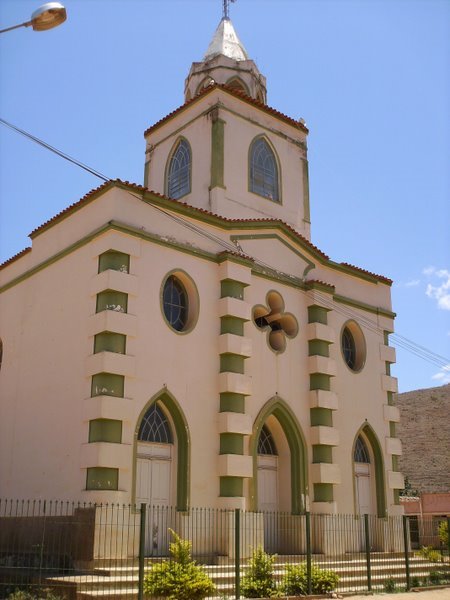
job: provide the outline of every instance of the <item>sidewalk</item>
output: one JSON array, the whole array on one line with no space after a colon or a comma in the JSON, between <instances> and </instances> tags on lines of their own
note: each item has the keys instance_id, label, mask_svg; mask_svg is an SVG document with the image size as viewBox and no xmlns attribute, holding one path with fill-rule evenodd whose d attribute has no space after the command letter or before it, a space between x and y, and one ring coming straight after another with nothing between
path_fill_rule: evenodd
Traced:
<instances>
[{"instance_id":1,"label":"sidewalk","mask_svg":"<svg viewBox=\"0 0 450 600\"><path fill-rule=\"evenodd\" d=\"M427 589L409 592L387 593L367 594L361 595L347 596L351 600L369 600L373 599L386 600L450 600L450 587L428 590Z\"/></svg>"}]
</instances>

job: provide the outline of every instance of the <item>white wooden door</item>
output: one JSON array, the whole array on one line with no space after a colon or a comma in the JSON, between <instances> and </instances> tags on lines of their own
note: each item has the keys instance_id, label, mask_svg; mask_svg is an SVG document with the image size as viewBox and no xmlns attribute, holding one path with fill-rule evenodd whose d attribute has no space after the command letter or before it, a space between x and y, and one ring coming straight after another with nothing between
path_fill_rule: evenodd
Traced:
<instances>
[{"instance_id":1,"label":"white wooden door","mask_svg":"<svg viewBox=\"0 0 450 600\"><path fill-rule=\"evenodd\" d=\"M264 513L263 517L264 527L264 547L267 552L272 553L277 551L278 528L277 513L279 507L278 502L278 457L274 455L258 455L258 461L257 465L258 471L257 475L258 483L258 509Z\"/></svg>"},{"instance_id":2,"label":"white wooden door","mask_svg":"<svg viewBox=\"0 0 450 600\"><path fill-rule=\"evenodd\" d=\"M168 529L169 525L171 493L172 448L170 444L143 443L138 445L136 477L136 503L147 503L147 511L146 556L167 554L169 538Z\"/></svg>"},{"instance_id":3,"label":"white wooden door","mask_svg":"<svg viewBox=\"0 0 450 600\"><path fill-rule=\"evenodd\" d=\"M371 482L370 465L369 463L355 463L356 490L358 510L360 515L369 514L373 514L374 511L373 506L373 498Z\"/></svg>"}]
</instances>

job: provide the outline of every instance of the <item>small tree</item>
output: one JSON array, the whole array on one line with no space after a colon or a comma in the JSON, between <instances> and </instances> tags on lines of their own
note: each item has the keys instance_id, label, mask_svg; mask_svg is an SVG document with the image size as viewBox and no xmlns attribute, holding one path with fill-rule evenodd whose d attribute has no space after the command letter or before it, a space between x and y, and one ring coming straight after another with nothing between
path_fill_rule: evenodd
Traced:
<instances>
[{"instance_id":1,"label":"small tree","mask_svg":"<svg viewBox=\"0 0 450 600\"><path fill-rule=\"evenodd\" d=\"M169 549L172 559L154 565L144 578L144 592L149 595L167 598L169 600L201 600L216 591L215 585L200 566L191 558L191 543L187 540L182 540L172 529L170 531L174 541L170 543Z\"/></svg>"},{"instance_id":2,"label":"small tree","mask_svg":"<svg viewBox=\"0 0 450 600\"><path fill-rule=\"evenodd\" d=\"M262 546L258 546L254 551L250 560L249 567L245 575L242 579L241 587L241 591L244 597L251 598L278 597L277 590L274 574L274 562L277 555L270 555L263 551Z\"/></svg>"},{"instance_id":3,"label":"small tree","mask_svg":"<svg viewBox=\"0 0 450 600\"><path fill-rule=\"evenodd\" d=\"M441 544L446 548L448 547L449 537L448 527L448 523L447 520L439 522L438 531Z\"/></svg>"}]
</instances>

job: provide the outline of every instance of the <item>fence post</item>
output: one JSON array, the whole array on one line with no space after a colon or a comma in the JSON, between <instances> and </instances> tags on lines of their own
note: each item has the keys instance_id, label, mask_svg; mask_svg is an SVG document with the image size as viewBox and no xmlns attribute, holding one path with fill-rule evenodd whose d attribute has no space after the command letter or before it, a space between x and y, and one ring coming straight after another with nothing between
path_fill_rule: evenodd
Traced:
<instances>
[{"instance_id":1,"label":"fence post","mask_svg":"<svg viewBox=\"0 0 450 600\"><path fill-rule=\"evenodd\" d=\"M368 591L372 591L371 572L371 560L370 545L369 522L369 515L364 513L364 520L365 542L365 548L367 571L367 585Z\"/></svg>"},{"instance_id":2,"label":"fence post","mask_svg":"<svg viewBox=\"0 0 450 600\"><path fill-rule=\"evenodd\" d=\"M403 524L403 528L404 550L405 561L406 583L406 590L411 590L410 574L409 551L408 528L409 530L409 518L404 514L402 518Z\"/></svg>"},{"instance_id":3,"label":"fence post","mask_svg":"<svg viewBox=\"0 0 450 600\"><path fill-rule=\"evenodd\" d=\"M235 509L235 599L239 600L240 596L240 515L241 517L240 509Z\"/></svg>"},{"instance_id":4,"label":"fence post","mask_svg":"<svg viewBox=\"0 0 450 600\"><path fill-rule=\"evenodd\" d=\"M146 523L146 504L141 502L140 509L140 526L139 549L139 559L138 600L143 600L144 594L143 586L144 584L144 570L145 562L144 564L145 554L145 545Z\"/></svg>"},{"instance_id":5,"label":"fence post","mask_svg":"<svg viewBox=\"0 0 450 600\"><path fill-rule=\"evenodd\" d=\"M311 516L309 510L306 514L306 542L307 564L307 592L310 596L312 592L312 581L311 574L312 566L311 537L311 522L310 520Z\"/></svg>"}]
</instances>

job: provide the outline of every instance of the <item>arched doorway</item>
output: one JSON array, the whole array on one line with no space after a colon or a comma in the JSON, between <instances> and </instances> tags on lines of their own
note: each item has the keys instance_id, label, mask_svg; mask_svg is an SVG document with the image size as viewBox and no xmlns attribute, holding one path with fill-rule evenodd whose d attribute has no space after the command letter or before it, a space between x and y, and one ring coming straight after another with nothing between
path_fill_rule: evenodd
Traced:
<instances>
[{"instance_id":1,"label":"arched doorway","mask_svg":"<svg viewBox=\"0 0 450 600\"><path fill-rule=\"evenodd\" d=\"M173 427L168 416L158 402L154 402L148 409L141 421L138 434L137 444L136 493L136 502L162 506L170 506L173 502L173 494L172 489L174 481L175 461Z\"/></svg>"},{"instance_id":2,"label":"arched doorway","mask_svg":"<svg viewBox=\"0 0 450 600\"><path fill-rule=\"evenodd\" d=\"M377 436L371 426L366 422L357 433L353 447L352 454L353 471L354 475L355 509L355 514L371 514L376 515L381 518L386 516L386 499L384 465L382 450Z\"/></svg>"},{"instance_id":3,"label":"arched doorway","mask_svg":"<svg viewBox=\"0 0 450 600\"><path fill-rule=\"evenodd\" d=\"M165 387L149 401L142 411L138 419L135 434L134 488L134 500L136 504L147 504L148 522L146 537L146 554L156 556L167 555L170 539L169 528L174 528L177 511L184 511L188 509L190 466L190 446L188 426L183 414L175 399Z\"/></svg>"}]
</instances>

